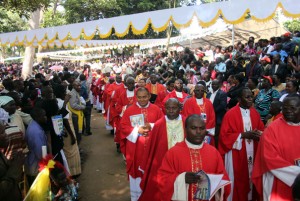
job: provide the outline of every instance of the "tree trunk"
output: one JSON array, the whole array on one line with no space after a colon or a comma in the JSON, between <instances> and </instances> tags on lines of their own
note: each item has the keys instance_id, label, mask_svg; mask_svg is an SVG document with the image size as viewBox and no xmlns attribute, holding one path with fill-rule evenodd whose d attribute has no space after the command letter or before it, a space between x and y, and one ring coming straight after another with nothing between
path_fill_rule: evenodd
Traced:
<instances>
[{"instance_id":1,"label":"tree trunk","mask_svg":"<svg viewBox=\"0 0 300 201\"><path fill-rule=\"evenodd\" d=\"M22 73L22 77L24 80L28 78L32 73L32 68L34 59L35 49L33 46L27 46L25 49L25 57L23 63ZM39 28L40 22L42 18L42 13L43 15L42 9L39 9L32 13L31 14L29 21L29 29L31 30Z\"/></svg>"},{"instance_id":2,"label":"tree trunk","mask_svg":"<svg viewBox=\"0 0 300 201\"><path fill-rule=\"evenodd\" d=\"M170 22L167 30L167 36L166 51L168 52L170 41L173 29L173 25L171 26ZM172 0L170 0L169 3L169 8L172 8L172 2L173 4L173 8L177 7L176 6L176 0L173 0L173 3Z\"/></svg>"}]
</instances>

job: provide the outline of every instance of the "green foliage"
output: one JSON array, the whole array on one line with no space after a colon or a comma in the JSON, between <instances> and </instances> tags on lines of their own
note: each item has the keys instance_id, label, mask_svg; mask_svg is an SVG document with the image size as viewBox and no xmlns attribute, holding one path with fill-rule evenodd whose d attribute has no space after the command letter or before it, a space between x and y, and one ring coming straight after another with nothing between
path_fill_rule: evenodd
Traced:
<instances>
[{"instance_id":1,"label":"green foliage","mask_svg":"<svg viewBox=\"0 0 300 201\"><path fill-rule=\"evenodd\" d=\"M10 11L6 10L2 8L1 10L0 8L0 33L8 32L12 32L19 31L27 30L28 26L25 19L20 17L19 15Z\"/></svg>"},{"instance_id":2,"label":"green foliage","mask_svg":"<svg viewBox=\"0 0 300 201\"><path fill-rule=\"evenodd\" d=\"M300 31L300 20L293 20L291 21L287 21L284 23L284 27L288 29L290 32L299 31Z\"/></svg>"},{"instance_id":3,"label":"green foliage","mask_svg":"<svg viewBox=\"0 0 300 201\"><path fill-rule=\"evenodd\" d=\"M66 18L65 17L65 13L60 11L56 11L54 15L53 10L52 8L45 11L41 25L41 27L46 28L46 27L50 27L59 26L67 24Z\"/></svg>"},{"instance_id":4,"label":"green foliage","mask_svg":"<svg viewBox=\"0 0 300 201\"><path fill-rule=\"evenodd\" d=\"M40 8L45 8L49 6L51 0L0 0L0 8L3 8L19 14L21 16L29 17L30 12L32 12Z\"/></svg>"},{"instance_id":5,"label":"green foliage","mask_svg":"<svg viewBox=\"0 0 300 201\"><path fill-rule=\"evenodd\" d=\"M92 0L88 1L84 0L66 0L62 2L62 4L65 8L66 16L66 21L69 23L75 23L87 21L96 20L100 18L102 18L102 16L109 17L117 16L121 14L121 8L117 1L118 0Z\"/></svg>"}]
</instances>

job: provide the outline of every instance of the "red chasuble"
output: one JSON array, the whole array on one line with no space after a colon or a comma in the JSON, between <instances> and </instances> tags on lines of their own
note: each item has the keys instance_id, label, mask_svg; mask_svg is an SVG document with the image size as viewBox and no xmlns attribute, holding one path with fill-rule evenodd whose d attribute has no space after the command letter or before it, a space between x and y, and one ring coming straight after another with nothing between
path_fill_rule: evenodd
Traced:
<instances>
[{"instance_id":1,"label":"red chasuble","mask_svg":"<svg viewBox=\"0 0 300 201\"><path fill-rule=\"evenodd\" d=\"M141 183L141 188L143 192L138 201L160 201L160 196L157 179L157 172L160 166L162 161L165 154L168 150L168 136L166 124L166 118L164 115L161 119L156 122L152 131L151 130L151 135L147 144L143 159L144 159L141 168L144 172ZM182 127L184 131L184 124L186 118L182 117ZM183 133L184 136L183 139L185 138L185 134Z\"/></svg>"},{"instance_id":2,"label":"red chasuble","mask_svg":"<svg viewBox=\"0 0 300 201\"><path fill-rule=\"evenodd\" d=\"M166 101L170 98L175 98L181 103L183 103L186 98L187 98L188 94L182 91L182 95L183 97L181 98L177 97L176 92L174 89L173 91L168 94L164 99L163 102L163 106L164 106Z\"/></svg>"},{"instance_id":3,"label":"red chasuble","mask_svg":"<svg viewBox=\"0 0 300 201\"><path fill-rule=\"evenodd\" d=\"M150 83L147 83L145 89L146 87L151 94L156 94L156 95L160 92L165 90L165 88L162 84L156 83L156 85L154 85Z\"/></svg>"},{"instance_id":4,"label":"red chasuble","mask_svg":"<svg viewBox=\"0 0 300 201\"><path fill-rule=\"evenodd\" d=\"M121 150L126 158L126 168L127 172L130 176L134 178L141 177L142 175L141 171L138 169L141 164L144 152L145 147L149 137L139 136L134 144L126 138L131 134L134 129L131 124L130 117L134 115L143 114L145 123L154 123L161 118L163 114L159 108L156 105L149 103L149 106L145 108L141 108L136 104L134 104L128 108L126 110L121 120L121 130L120 134L121 144ZM148 134L151 135L151 132Z\"/></svg>"},{"instance_id":5,"label":"red chasuble","mask_svg":"<svg viewBox=\"0 0 300 201\"><path fill-rule=\"evenodd\" d=\"M120 122L123 114L125 110L124 109L128 108L130 106L135 103L136 103L136 95L132 96L134 97L127 97L127 91L124 91L118 98L117 102L115 106L115 110L118 115L121 118L116 118L116 122L115 124L116 130L115 135L115 139L114 141L118 143L120 142L120 131L121 127ZM135 94L135 92L133 93Z\"/></svg>"},{"instance_id":6,"label":"red chasuble","mask_svg":"<svg viewBox=\"0 0 300 201\"><path fill-rule=\"evenodd\" d=\"M104 107L105 111L105 115L107 115L108 110L111 100L112 93L122 87L124 87L124 84L123 83L117 84L115 82L111 84L106 84L103 95Z\"/></svg>"},{"instance_id":7,"label":"red chasuble","mask_svg":"<svg viewBox=\"0 0 300 201\"><path fill-rule=\"evenodd\" d=\"M232 151L232 161L234 180L232 188L233 188L233 201L241 201L248 200L248 194L250 191L250 184L248 166L248 162L246 148L245 139L242 140L242 146L241 150L232 149L234 144L241 133L244 132L244 126L241 111L239 106L235 106L228 111L225 115L222 122L219 139L219 150L223 158L228 152ZM259 113L252 106L250 109L250 115L252 130L256 129L262 131L264 130L264 125L261 119ZM254 158L256 152L258 143L254 141Z\"/></svg>"},{"instance_id":8,"label":"red chasuble","mask_svg":"<svg viewBox=\"0 0 300 201\"><path fill-rule=\"evenodd\" d=\"M300 148L299 144L300 140L300 126L289 125L282 117L273 122L264 132L260 140L257 152L257 157L255 161L254 166L252 177L253 182L257 189L258 193L262 196L263 194L263 188L267 188L267 186L263 184L263 175L269 172L269 173L273 175L270 171L282 168L290 167L295 165L295 161L300 159ZM275 201L288 201L293 200L292 196L291 187L284 183L276 177L274 175L274 181L268 185L272 185L272 189L271 193L270 200ZM291 182L293 183L294 177Z\"/></svg>"},{"instance_id":9,"label":"red chasuble","mask_svg":"<svg viewBox=\"0 0 300 201\"><path fill-rule=\"evenodd\" d=\"M127 89L126 89L124 85L122 86L124 87L121 87L115 90L112 94L112 96L110 104L110 117L109 121L111 126L115 127L117 121L118 123L120 118L118 113L117 113L115 108L116 106L117 101L122 93L126 92Z\"/></svg>"},{"instance_id":10,"label":"red chasuble","mask_svg":"<svg viewBox=\"0 0 300 201\"><path fill-rule=\"evenodd\" d=\"M187 99L188 95L188 94L184 92L182 92L182 98L177 97L176 92L174 89L173 91L168 94L164 99L162 102L162 107L165 114L165 105L166 101L170 98L175 98L181 103L185 103L183 102Z\"/></svg>"},{"instance_id":11,"label":"red chasuble","mask_svg":"<svg viewBox=\"0 0 300 201\"><path fill-rule=\"evenodd\" d=\"M213 133L210 133L214 135L215 121L215 114L213 105L209 99L203 97L203 105L200 106L198 105L195 97L193 97L188 99L187 99L183 107L182 114L186 117L191 116L189 115L195 114L202 115L206 123L206 128L207 130L212 132Z\"/></svg>"},{"instance_id":12,"label":"red chasuble","mask_svg":"<svg viewBox=\"0 0 300 201\"><path fill-rule=\"evenodd\" d=\"M185 141L177 144L166 153L161 166L158 171L158 181L160 192L160 201L170 201L174 192L174 183L178 175L184 172L197 172L201 170L205 171L208 174L224 174L223 180L229 180L224 166L223 161L219 153L215 148L210 145L204 143L202 148L198 149L192 149L188 147ZM189 193L188 197L189 201L193 201L192 197L196 191L197 184L191 184L189 187ZM230 192L230 185L225 187L224 201Z\"/></svg>"},{"instance_id":13,"label":"red chasuble","mask_svg":"<svg viewBox=\"0 0 300 201\"><path fill-rule=\"evenodd\" d=\"M155 101L155 105L156 105L160 108L161 108L165 107L163 106L163 102L164 98L170 93L166 90L162 91L159 92Z\"/></svg>"}]
</instances>

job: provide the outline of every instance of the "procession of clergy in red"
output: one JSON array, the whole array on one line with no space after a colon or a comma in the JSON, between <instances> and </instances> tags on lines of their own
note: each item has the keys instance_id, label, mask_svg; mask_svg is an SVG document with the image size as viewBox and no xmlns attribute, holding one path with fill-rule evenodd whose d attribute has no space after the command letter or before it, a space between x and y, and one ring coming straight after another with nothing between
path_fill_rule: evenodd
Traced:
<instances>
[{"instance_id":1,"label":"procession of clergy in red","mask_svg":"<svg viewBox=\"0 0 300 201\"><path fill-rule=\"evenodd\" d=\"M230 181L229 185L221 186L210 200L246 201L267 200L284 201L292 200L292 186L296 177L300 172L300 148L298 144L300 140L300 99L298 94L285 97L283 104L281 117L274 121L266 127L262 121L260 115L253 106L253 92L248 88L244 88L239 92L237 105L224 112L220 125L216 125L217 103L215 109L212 100L219 98L219 93L210 94L213 98L207 98L205 86L201 84L196 84L192 92L188 94L183 91L183 82L179 79L165 83L166 87L150 79L150 83L136 86L136 80L129 75L125 77L123 84L121 76L116 76L115 81L104 84L103 97L103 103L106 121L106 128L113 129L115 143L118 151L124 155L130 188L131 201L145 201L196 200L195 194L203 179L198 173L201 170L210 175L222 175L222 181Z\"/></svg>"}]
</instances>

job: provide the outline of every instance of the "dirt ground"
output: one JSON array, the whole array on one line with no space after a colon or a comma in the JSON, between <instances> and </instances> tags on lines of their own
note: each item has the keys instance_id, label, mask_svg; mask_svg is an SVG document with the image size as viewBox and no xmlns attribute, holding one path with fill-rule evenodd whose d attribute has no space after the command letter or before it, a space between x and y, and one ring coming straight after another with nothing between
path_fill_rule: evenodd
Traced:
<instances>
[{"instance_id":1,"label":"dirt ground","mask_svg":"<svg viewBox=\"0 0 300 201\"><path fill-rule=\"evenodd\" d=\"M105 128L104 120L101 114L93 110L91 128L93 134L90 136L83 136L80 146L84 151L83 155L84 159L82 175L79 178L79 186L80 184L79 193L80 201L130 201L129 185L125 168L125 164L123 161L122 155L116 152L115 145L113 141L113 136Z\"/></svg>"}]
</instances>

